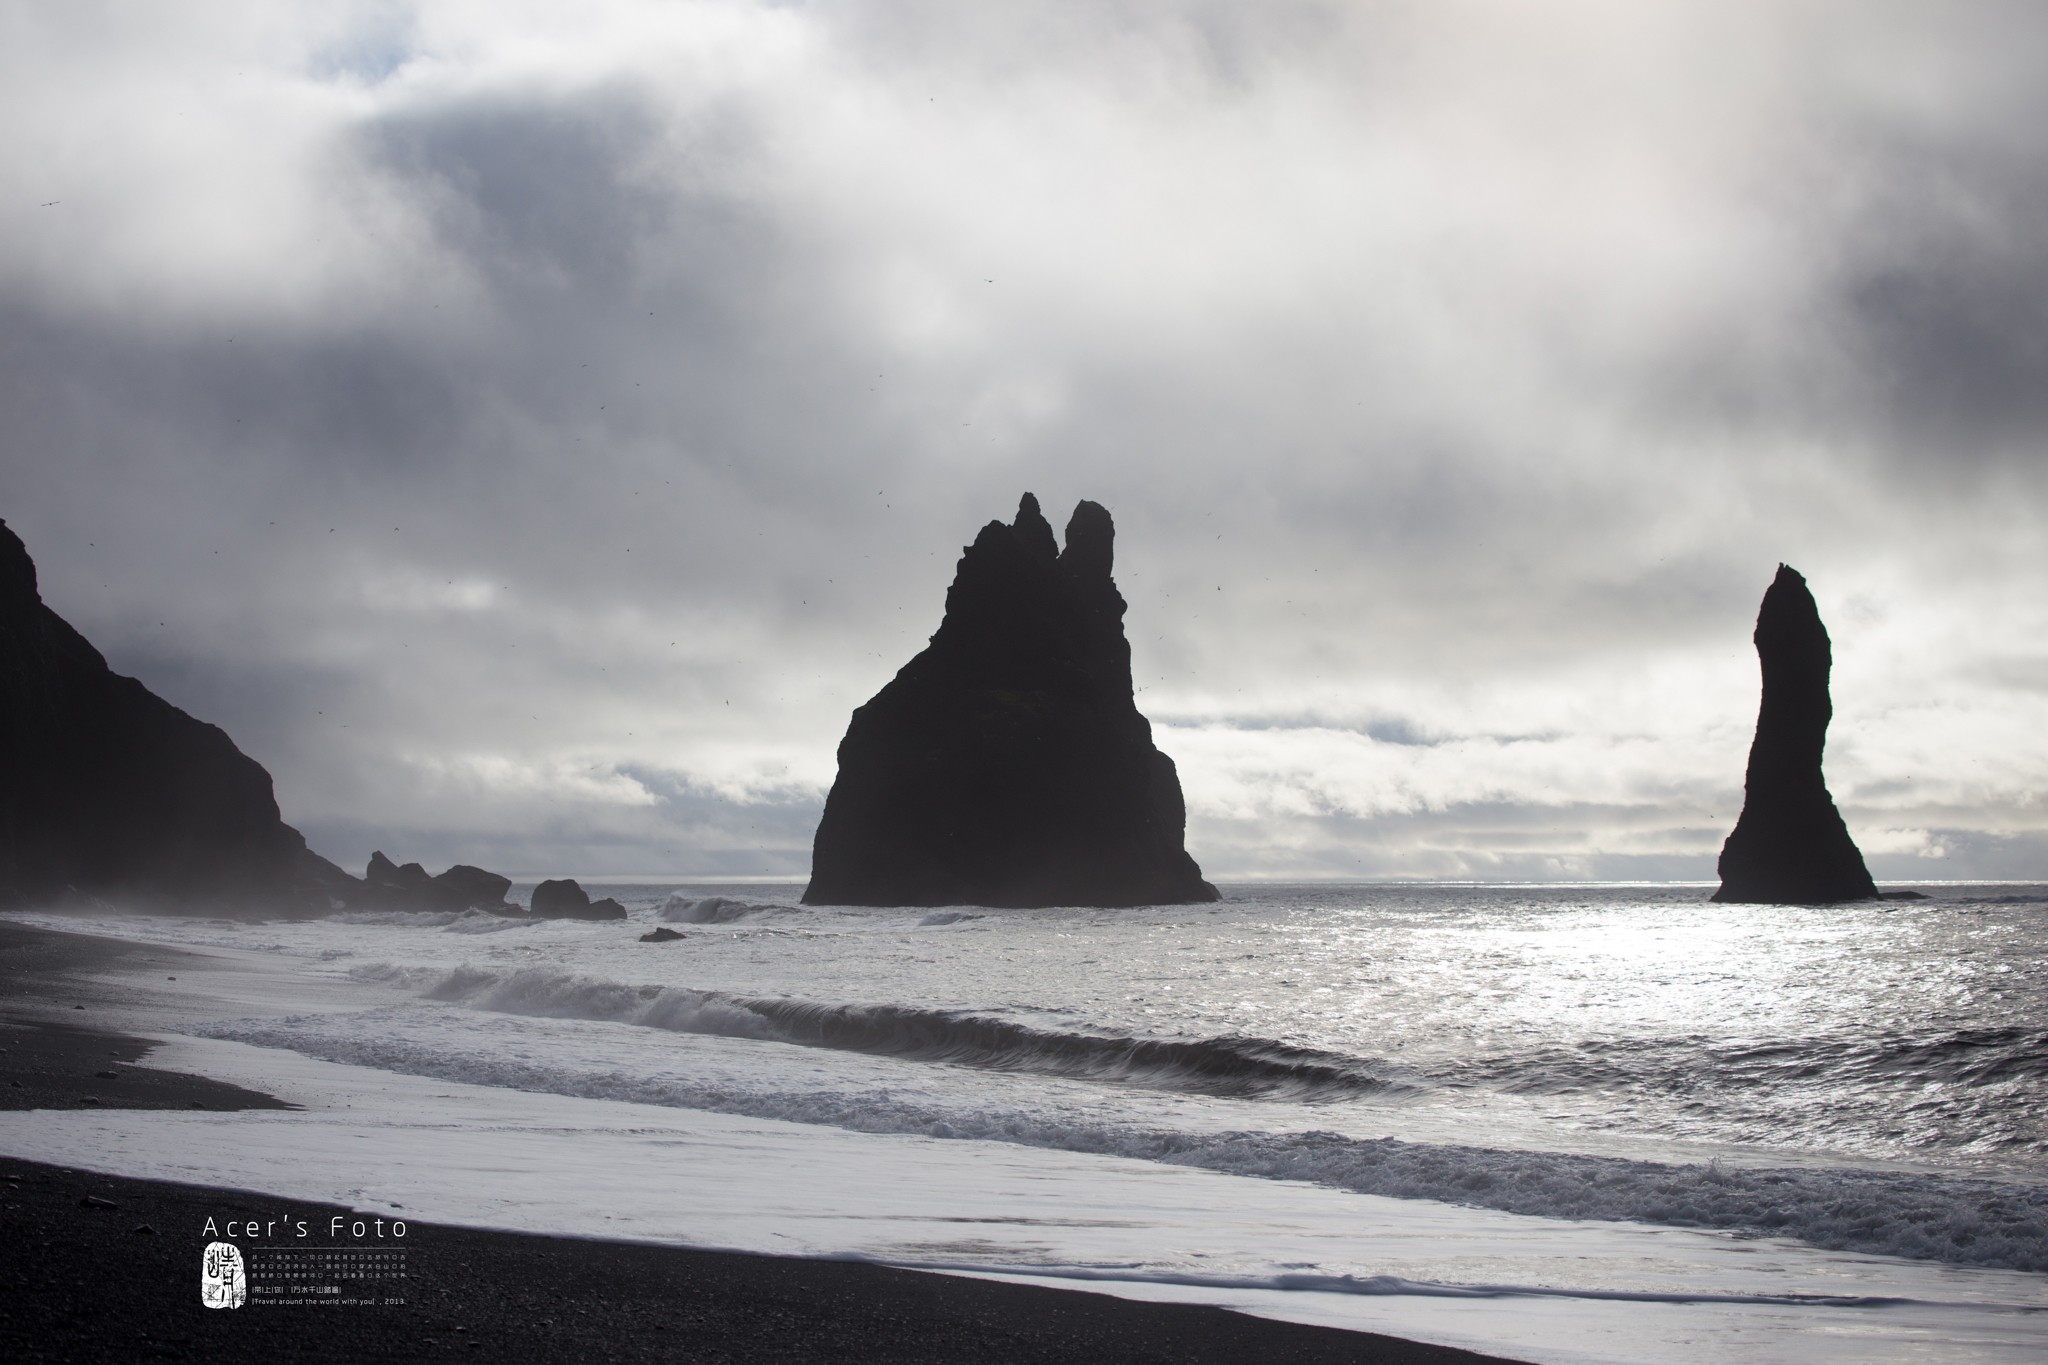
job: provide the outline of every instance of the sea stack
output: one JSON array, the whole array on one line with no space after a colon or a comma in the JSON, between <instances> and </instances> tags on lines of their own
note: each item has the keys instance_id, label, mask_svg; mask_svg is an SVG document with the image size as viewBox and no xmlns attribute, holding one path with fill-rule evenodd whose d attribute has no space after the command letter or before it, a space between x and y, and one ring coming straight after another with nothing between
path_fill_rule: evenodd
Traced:
<instances>
[{"instance_id":1,"label":"sea stack","mask_svg":"<svg viewBox=\"0 0 2048 1365\"><path fill-rule=\"evenodd\" d=\"M1825 785L1822 770L1823 748L1832 710L1829 688L1831 644L1803 576L1782 563L1763 600L1754 635L1762 672L1762 697L1757 727L1748 762L1743 810L1721 853L1718 868L1722 884L1712 898L1723 903L1824 904L1876 897L1877 889Z\"/></svg>"},{"instance_id":2,"label":"sea stack","mask_svg":"<svg viewBox=\"0 0 2048 1365\"><path fill-rule=\"evenodd\" d=\"M0 521L0 905L32 904L75 895L119 898L146 904L326 910L355 880L309 850L300 834L281 820L269 774L216 727L198 720L109 668L101 653L40 599L35 566L20 538Z\"/></svg>"},{"instance_id":3,"label":"sea stack","mask_svg":"<svg viewBox=\"0 0 2048 1365\"><path fill-rule=\"evenodd\" d=\"M806 903L867 905L1128 906L1217 900L1219 896L1184 849L1185 809L1174 763L1153 745L1149 723L1135 708L1123 600L1112 579L1114 523L1104 507L1083 500L1067 525L1063 552L1032 494L1024 494L1014 522L990 521L959 559L942 623L926 648L853 717L838 751L839 768L816 835Z\"/></svg>"}]
</instances>

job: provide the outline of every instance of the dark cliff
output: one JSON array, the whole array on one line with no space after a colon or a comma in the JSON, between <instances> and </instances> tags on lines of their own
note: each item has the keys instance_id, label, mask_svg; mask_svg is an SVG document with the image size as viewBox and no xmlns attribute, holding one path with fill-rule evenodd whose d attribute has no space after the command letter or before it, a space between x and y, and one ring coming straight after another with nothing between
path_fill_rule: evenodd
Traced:
<instances>
[{"instance_id":1,"label":"dark cliff","mask_svg":"<svg viewBox=\"0 0 2048 1365\"><path fill-rule=\"evenodd\" d=\"M1822 770L1823 749L1832 711L1829 687L1831 643L1803 577L1782 563L1762 602L1754 635L1762 672L1762 696L1757 727L1748 762L1743 810L1720 855L1716 901L1783 904L1821 904L1876 897L1876 887L1825 785Z\"/></svg>"},{"instance_id":2,"label":"dark cliff","mask_svg":"<svg viewBox=\"0 0 2048 1365\"><path fill-rule=\"evenodd\" d=\"M21 540L0 521L0 904L22 904L79 894L153 902L323 910L353 879L308 850L299 833L281 821L268 772L237 749L228 736L149 692L139 681L112 672L100 652L40 600L34 564Z\"/></svg>"},{"instance_id":3,"label":"dark cliff","mask_svg":"<svg viewBox=\"0 0 2048 1365\"><path fill-rule=\"evenodd\" d=\"M1112 579L1114 525L1106 509L1084 500L1072 514L1062 553L1033 496L1025 494L1014 523L989 522L960 558L942 622L927 648L854 715L838 751L839 769L817 832L806 903L884 905L1121 906L1215 900L1217 895L1184 849L1185 813L1175 765L1154 747L1149 724L1134 705L1123 600Z\"/></svg>"}]
</instances>

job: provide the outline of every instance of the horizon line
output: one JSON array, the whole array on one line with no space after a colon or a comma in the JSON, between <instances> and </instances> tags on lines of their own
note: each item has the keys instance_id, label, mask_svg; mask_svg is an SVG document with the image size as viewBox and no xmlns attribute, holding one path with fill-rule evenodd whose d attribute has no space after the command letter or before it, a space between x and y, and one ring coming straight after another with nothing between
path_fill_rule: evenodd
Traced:
<instances>
[{"instance_id":1,"label":"horizon line","mask_svg":"<svg viewBox=\"0 0 2048 1365\"><path fill-rule=\"evenodd\" d=\"M1715 888L1721 879L1589 878L1559 879L1382 877L1340 877L1305 875L1253 875L1208 878L1214 885L1253 886L1292 885L1341 886L1425 886L1485 888L1544 887L1624 887ZM811 874L691 874L673 873L572 875L558 872L543 874L499 874L510 877L514 886L531 886L547 880L572 879L583 885L759 885L808 883ZM2030 878L1877 878L1883 886L1983 886L2048 884L2048 874Z\"/></svg>"}]
</instances>

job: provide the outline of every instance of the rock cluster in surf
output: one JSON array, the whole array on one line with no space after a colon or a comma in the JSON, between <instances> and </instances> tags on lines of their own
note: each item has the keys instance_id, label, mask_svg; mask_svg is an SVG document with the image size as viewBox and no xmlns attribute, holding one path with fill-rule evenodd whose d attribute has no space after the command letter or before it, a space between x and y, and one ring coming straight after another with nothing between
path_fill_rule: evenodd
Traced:
<instances>
[{"instance_id":1,"label":"rock cluster in surf","mask_svg":"<svg viewBox=\"0 0 2048 1365\"><path fill-rule=\"evenodd\" d=\"M427 912L460 912L474 910L510 917L543 919L624 920L628 913L618 901L608 897L594 902L574 879L545 880L535 888L529 908L507 899L512 879L472 865L455 864L439 875L429 875L419 863L396 864L380 850L372 854L363 879L346 890L342 898L352 907Z\"/></svg>"},{"instance_id":2,"label":"rock cluster in surf","mask_svg":"<svg viewBox=\"0 0 2048 1365\"><path fill-rule=\"evenodd\" d=\"M1135 708L1122 598L1112 578L1114 524L1104 507L1085 501L1076 506L1061 550L1033 495L1026 493L1013 523L991 521L962 553L940 627L927 647L853 717L838 751L839 769L817 832L806 903L883 905L1124 906L1216 900L1217 894L1184 848L1185 809L1174 763L1154 746L1148 721Z\"/></svg>"},{"instance_id":3,"label":"rock cluster in surf","mask_svg":"<svg viewBox=\"0 0 2048 1365\"><path fill-rule=\"evenodd\" d=\"M1825 785L1821 768L1826 732L1832 713L1830 693L1831 643L1803 576L1782 563L1761 604L1754 635L1762 672L1762 699L1746 775L1744 807L1718 859L1721 885L1712 898L1725 903L1822 904L1876 897L1877 889Z\"/></svg>"},{"instance_id":4,"label":"rock cluster in surf","mask_svg":"<svg viewBox=\"0 0 2048 1365\"><path fill-rule=\"evenodd\" d=\"M308 849L302 835L281 820L270 775L223 732L157 697L135 679L114 673L98 650L40 599L35 566L20 538L0 521L0 809L0 904L22 904L74 896L115 897L161 904L253 905L323 909L353 879Z\"/></svg>"},{"instance_id":5,"label":"rock cluster in surf","mask_svg":"<svg viewBox=\"0 0 2048 1365\"><path fill-rule=\"evenodd\" d=\"M396 864L380 850L372 854L361 882L348 888L345 899L354 907L426 911L462 911L472 909L518 914L523 910L505 899L511 879L471 865L456 864L437 876L428 874L419 862Z\"/></svg>"}]
</instances>

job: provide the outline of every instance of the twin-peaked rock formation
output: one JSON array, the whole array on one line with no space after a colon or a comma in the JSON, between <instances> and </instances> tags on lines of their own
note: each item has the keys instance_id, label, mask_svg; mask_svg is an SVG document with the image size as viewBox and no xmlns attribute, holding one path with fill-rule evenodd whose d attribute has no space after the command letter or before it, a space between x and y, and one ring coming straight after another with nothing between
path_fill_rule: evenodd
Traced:
<instances>
[{"instance_id":1,"label":"twin-peaked rock formation","mask_svg":"<svg viewBox=\"0 0 2048 1365\"><path fill-rule=\"evenodd\" d=\"M1013 523L990 522L960 558L943 620L931 643L868 703L856 710L838 751L839 771L817 832L806 903L879 905L1120 906L1216 900L1218 895L1183 848L1185 813L1175 765L1154 747L1149 724L1135 707L1122 599L1112 579L1113 523L1104 507L1081 501L1068 524L1062 553L1032 494L1025 494Z\"/></svg>"},{"instance_id":2,"label":"twin-peaked rock formation","mask_svg":"<svg viewBox=\"0 0 2048 1365\"><path fill-rule=\"evenodd\" d=\"M1803 576L1782 563L1762 602L1754 635L1762 672L1762 697L1757 727L1748 762L1743 811L1720 856L1716 901L1787 904L1821 904L1876 897L1877 889L1826 788L1822 773L1823 747L1832 712L1830 694L1831 644Z\"/></svg>"}]
</instances>

